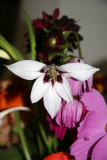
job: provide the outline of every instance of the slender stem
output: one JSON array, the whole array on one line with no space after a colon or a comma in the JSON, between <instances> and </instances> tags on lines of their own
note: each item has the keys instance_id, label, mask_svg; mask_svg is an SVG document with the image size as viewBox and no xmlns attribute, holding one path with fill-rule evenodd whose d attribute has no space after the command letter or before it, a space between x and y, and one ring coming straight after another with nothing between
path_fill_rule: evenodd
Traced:
<instances>
[{"instance_id":1,"label":"slender stem","mask_svg":"<svg viewBox=\"0 0 107 160\"><path fill-rule=\"evenodd\" d=\"M80 43L79 38L76 32L72 31L70 32L74 34L77 41L78 45L79 57L82 58L82 53Z\"/></svg>"},{"instance_id":2,"label":"slender stem","mask_svg":"<svg viewBox=\"0 0 107 160\"><path fill-rule=\"evenodd\" d=\"M64 33L63 34L64 39L66 40L67 38L70 34L74 34L75 37L78 44L79 58L82 58L82 53L80 43L79 38L76 32L72 30L71 31L67 31Z\"/></svg>"},{"instance_id":3,"label":"slender stem","mask_svg":"<svg viewBox=\"0 0 107 160\"><path fill-rule=\"evenodd\" d=\"M30 59L31 57L31 60L36 60L36 53L37 55L36 48L36 40L34 31L32 25L32 23L27 13L23 10L25 15L25 17L28 27L30 39L31 55Z\"/></svg>"},{"instance_id":4,"label":"slender stem","mask_svg":"<svg viewBox=\"0 0 107 160\"><path fill-rule=\"evenodd\" d=\"M44 154L43 153L41 146L41 142L43 142L40 140L43 140L43 141L47 147L49 155L51 152L52 154L52 138L49 136L48 138L47 136L43 126L40 120L40 113L38 109L39 107L37 102L35 105L35 114L37 118L38 128L38 133L37 137L39 150L40 151L40 155ZM42 139L41 138L42 136Z\"/></svg>"},{"instance_id":5,"label":"slender stem","mask_svg":"<svg viewBox=\"0 0 107 160\"><path fill-rule=\"evenodd\" d=\"M13 113L15 113L15 115L18 128L19 135L22 143L23 148L25 155L25 156L27 160L31 160L30 154L28 150L27 145L23 131L21 127L20 117L19 116L19 112L17 111Z\"/></svg>"},{"instance_id":6,"label":"slender stem","mask_svg":"<svg viewBox=\"0 0 107 160\"><path fill-rule=\"evenodd\" d=\"M52 152L52 145L53 141L51 136L49 136L48 139L48 153L51 154Z\"/></svg>"}]
</instances>

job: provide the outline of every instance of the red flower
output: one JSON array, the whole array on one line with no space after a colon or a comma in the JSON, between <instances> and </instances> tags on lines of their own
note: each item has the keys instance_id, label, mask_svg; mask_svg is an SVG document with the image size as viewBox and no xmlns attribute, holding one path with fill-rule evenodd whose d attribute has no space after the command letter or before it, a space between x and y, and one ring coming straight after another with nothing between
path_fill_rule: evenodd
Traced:
<instances>
[{"instance_id":1,"label":"red flower","mask_svg":"<svg viewBox=\"0 0 107 160\"><path fill-rule=\"evenodd\" d=\"M47 13L43 11L42 14L42 18L39 18L32 20L32 26L34 30L36 41L36 45L37 57L36 57L38 61L41 61L47 64L53 63L57 64L62 63L63 59L61 55L59 55L59 52L63 54L66 54L67 50L73 52L75 48L76 50L78 47L77 40L73 32L66 37L64 37L64 33L67 31L72 31L76 33L80 41L83 39L81 35L78 33L80 29L80 26L75 23L77 22L73 19L66 16L62 16L62 17L58 19L59 15L59 9L55 9L52 15L50 15ZM27 44L24 46L27 48L27 52L30 52L30 47L29 36L28 32L25 36L27 39ZM41 58L41 53L43 53L42 56ZM56 56L55 54L56 51Z\"/></svg>"},{"instance_id":2,"label":"red flower","mask_svg":"<svg viewBox=\"0 0 107 160\"><path fill-rule=\"evenodd\" d=\"M42 16L43 14L43 18L44 20L48 20L52 19L53 21L57 19L59 15L59 9L55 9L52 16L48 15L47 13L43 11Z\"/></svg>"},{"instance_id":3,"label":"red flower","mask_svg":"<svg viewBox=\"0 0 107 160\"><path fill-rule=\"evenodd\" d=\"M56 153L53 153L50 155L44 158L43 160L76 160L72 157L69 157L69 154L67 153L60 152Z\"/></svg>"}]
</instances>

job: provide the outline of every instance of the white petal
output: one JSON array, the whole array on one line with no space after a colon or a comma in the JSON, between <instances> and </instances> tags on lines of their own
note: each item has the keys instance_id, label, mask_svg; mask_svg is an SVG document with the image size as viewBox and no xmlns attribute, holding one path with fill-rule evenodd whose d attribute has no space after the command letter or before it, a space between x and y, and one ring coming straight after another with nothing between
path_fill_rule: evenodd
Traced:
<instances>
[{"instance_id":1,"label":"white petal","mask_svg":"<svg viewBox=\"0 0 107 160\"><path fill-rule=\"evenodd\" d=\"M44 76L42 76L38 78L35 82L32 89L31 94L31 99L32 103L34 103L40 100L49 89L51 85L51 82L44 83L43 80Z\"/></svg>"},{"instance_id":2,"label":"white petal","mask_svg":"<svg viewBox=\"0 0 107 160\"><path fill-rule=\"evenodd\" d=\"M2 118L4 117L8 114L14 111L19 111L17 110L24 111L32 111L27 107L23 106L23 108L21 105L20 107L16 107L8 109L5 110L0 112L0 119L4 119Z\"/></svg>"},{"instance_id":3,"label":"white petal","mask_svg":"<svg viewBox=\"0 0 107 160\"><path fill-rule=\"evenodd\" d=\"M54 87L51 86L49 90L45 96L43 97L44 101L44 104L47 111L51 117L53 119L56 115L60 108L61 104L61 99L56 92L54 88Z\"/></svg>"},{"instance_id":4,"label":"white petal","mask_svg":"<svg viewBox=\"0 0 107 160\"><path fill-rule=\"evenodd\" d=\"M15 63L10 65L6 65L7 68L12 72L20 77L24 79L31 80L32 80L44 74L44 73L39 72L42 68L46 66L45 64L37 61L27 60L23 60L25 61L19 61Z\"/></svg>"},{"instance_id":5,"label":"white petal","mask_svg":"<svg viewBox=\"0 0 107 160\"><path fill-rule=\"evenodd\" d=\"M74 78L81 81L84 81L88 79L97 71L99 71L99 68L96 68L91 66L87 64L79 63L71 63L67 64L60 66L62 69L63 70L66 72L68 72L63 74L65 76Z\"/></svg>"},{"instance_id":6,"label":"white petal","mask_svg":"<svg viewBox=\"0 0 107 160\"><path fill-rule=\"evenodd\" d=\"M9 60L12 58L8 55L8 53L1 49L0 50L0 58L6 59Z\"/></svg>"},{"instance_id":7,"label":"white petal","mask_svg":"<svg viewBox=\"0 0 107 160\"><path fill-rule=\"evenodd\" d=\"M56 91L59 95L61 97L66 101L69 102L73 102L72 91L69 83L67 79L67 77L66 79L63 75L62 78L63 83L55 82L55 83L54 87Z\"/></svg>"}]
</instances>

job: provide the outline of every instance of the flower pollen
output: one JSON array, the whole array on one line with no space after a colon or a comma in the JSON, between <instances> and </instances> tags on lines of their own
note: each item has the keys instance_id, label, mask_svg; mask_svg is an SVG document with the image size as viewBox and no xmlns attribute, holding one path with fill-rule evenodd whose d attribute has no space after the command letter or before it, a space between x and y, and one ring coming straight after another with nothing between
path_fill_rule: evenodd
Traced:
<instances>
[{"instance_id":1,"label":"flower pollen","mask_svg":"<svg viewBox=\"0 0 107 160\"><path fill-rule=\"evenodd\" d=\"M54 67L52 67L49 72L50 72L50 80L53 80L54 82L54 84L57 80L57 73Z\"/></svg>"}]
</instances>

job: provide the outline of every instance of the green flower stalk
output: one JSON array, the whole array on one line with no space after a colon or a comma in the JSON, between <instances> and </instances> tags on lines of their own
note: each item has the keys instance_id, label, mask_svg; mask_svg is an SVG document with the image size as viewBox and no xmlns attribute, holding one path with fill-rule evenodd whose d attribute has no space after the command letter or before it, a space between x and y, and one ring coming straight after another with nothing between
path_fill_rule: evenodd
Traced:
<instances>
[{"instance_id":1,"label":"green flower stalk","mask_svg":"<svg viewBox=\"0 0 107 160\"><path fill-rule=\"evenodd\" d=\"M18 110L17 112L16 110L15 114L17 125L19 133L19 134L22 144L25 156L27 160L31 160L31 158L27 145L25 137L22 129L20 119Z\"/></svg>"}]
</instances>

